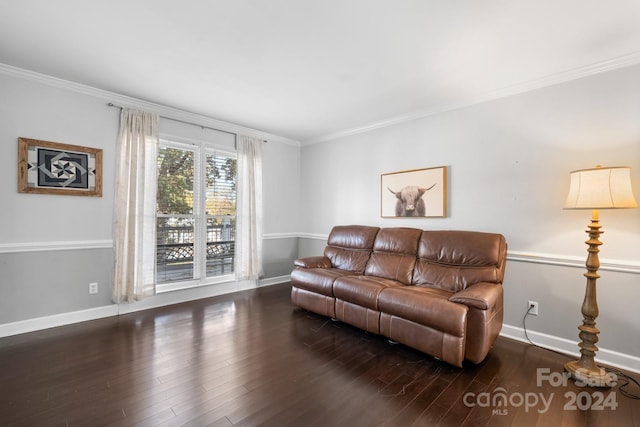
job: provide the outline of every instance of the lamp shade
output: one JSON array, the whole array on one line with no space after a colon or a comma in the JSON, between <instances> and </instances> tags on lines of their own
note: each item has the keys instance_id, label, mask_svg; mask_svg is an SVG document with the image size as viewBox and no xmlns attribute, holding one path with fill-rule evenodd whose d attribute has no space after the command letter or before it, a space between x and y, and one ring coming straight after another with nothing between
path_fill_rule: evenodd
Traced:
<instances>
[{"instance_id":1,"label":"lamp shade","mask_svg":"<svg viewBox=\"0 0 640 427\"><path fill-rule=\"evenodd\" d=\"M597 167L595 168L578 170L570 172L570 187L564 208L569 209L601 209L634 208L638 206L632 191L630 167Z\"/></svg>"}]
</instances>

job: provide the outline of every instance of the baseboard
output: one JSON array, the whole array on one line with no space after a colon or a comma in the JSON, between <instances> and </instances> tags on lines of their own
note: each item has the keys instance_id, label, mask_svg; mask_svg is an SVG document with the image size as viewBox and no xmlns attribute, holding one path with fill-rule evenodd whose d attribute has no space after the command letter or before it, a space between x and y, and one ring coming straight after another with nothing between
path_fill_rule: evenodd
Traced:
<instances>
[{"instance_id":1,"label":"baseboard","mask_svg":"<svg viewBox=\"0 0 640 427\"><path fill-rule=\"evenodd\" d=\"M285 276L280 276L262 279L259 280L258 285L259 286L268 286L283 283L289 282L290 280L290 275L283 275Z\"/></svg>"},{"instance_id":2,"label":"baseboard","mask_svg":"<svg viewBox=\"0 0 640 427\"><path fill-rule=\"evenodd\" d=\"M257 282L253 281L231 282L210 286L206 286L159 294L141 301L128 304L116 304L71 312L63 313L4 324L0 324L0 338L62 326L114 316L196 300L225 294L283 283L290 281L290 276L280 276L261 280Z\"/></svg>"},{"instance_id":3,"label":"baseboard","mask_svg":"<svg viewBox=\"0 0 640 427\"><path fill-rule=\"evenodd\" d=\"M0 325L0 337L4 337L42 330L62 326L118 315L118 306L114 304L112 305L99 307L77 311L24 320Z\"/></svg>"},{"instance_id":4,"label":"baseboard","mask_svg":"<svg viewBox=\"0 0 640 427\"><path fill-rule=\"evenodd\" d=\"M534 331L527 330L526 335L523 328L508 325L504 325L499 335L509 338L528 343L527 335L532 342L540 347L544 348L579 358L578 342ZM598 363L615 367L640 374L640 358L635 356L621 353L604 348L600 348L597 353L596 360Z\"/></svg>"},{"instance_id":5,"label":"baseboard","mask_svg":"<svg viewBox=\"0 0 640 427\"><path fill-rule=\"evenodd\" d=\"M157 295L153 298L131 304L112 305L65 313L14 322L0 325L0 338L30 332L113 316L185 302L246 290L283 283L290 281L290 276L280 276L257 281L231 282L227 284L191 289L181 292L175 292ZM537 346L579 358L578 342L534 331L527 331L528 336ZM600 348L597 354L596 362L612 366L640 374L640 358L635 356L621 353L604 348ZM509 325L504 325L499 335L527 343L529 342L523 328Z\"/></svg>"}]
</instances>

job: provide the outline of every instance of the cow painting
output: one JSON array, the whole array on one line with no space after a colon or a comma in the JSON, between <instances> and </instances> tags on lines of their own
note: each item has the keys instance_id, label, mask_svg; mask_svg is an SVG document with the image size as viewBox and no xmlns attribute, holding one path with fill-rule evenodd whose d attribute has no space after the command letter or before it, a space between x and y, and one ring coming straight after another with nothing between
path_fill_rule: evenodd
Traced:
<instances>
[{"instance_id":1,"label":"cow painting","mask_svg":"<svg viewBox=\"0 0 640 427\"><path fill-rule=\"evenodd\" d=\"M434 184L430 187L406 186L399 191L394 191L387 187L391 193L393 193L397 198L395 210L396 216L401 217L418 217L425 216L426 210L425 202L423 199L423 195L428 191L432 189L436 184Z\"/></svg>"}]
</instances>

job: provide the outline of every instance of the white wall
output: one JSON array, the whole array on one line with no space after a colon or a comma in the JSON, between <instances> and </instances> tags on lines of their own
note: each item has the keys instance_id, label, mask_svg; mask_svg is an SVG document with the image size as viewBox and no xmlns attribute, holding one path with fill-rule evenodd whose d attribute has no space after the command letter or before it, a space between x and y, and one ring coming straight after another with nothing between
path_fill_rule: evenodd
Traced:
<instances>
[{"instance_id":1,"label":"white wall","mask_svg":"<svg viewBox=\"0 0 640 427\"><path fill-rule=\"evenodd\" d=\"M214 295L241 289L248 284L238 283L208 286L203 289L180 292L150 298L142 304L135 304L130 307L118 307L111 302L112 268L112 230L115 160L115 148L119 124L119 109L106 107L108 101L117 101L123 97L30 73L4 68L0 65L0 141L4 149L4 164L0 171L0 194L5 208L0 211L0 336L18 332L146 307ZM269 142L263 145L263 160L265 259L266 280L275 280L288 274L298 249L297 234L298 229L300 146L275 136L265 135ZM99 198L17 193L17 137L25 137L103 149L103 196ZM234 135L166 119L160 119L161 136L186 141L209 141L221 148L234 149ZM88 295L89 282L98 282L100 290L97 295Z\"/></svg>"},{"instance_id":2,"label":"white wall","mask_svg":"<svg viewBox=\"0 0 640 427\"><path fill-rule=\"evenodd\" d=\"M585 231L591 211L568 211L562 209L569 183L569 171L598 165L631 165L636 196L640 201L640 66L633 66L553 86L327 142L302 148L302 229L311 235L326 235L333 225L354 223L384 226L406 226L427 229L468 229L503 233L508 241L511 258L507 266L505 323L519 331L528 298L539 301L541 316L528 319L528 326L534 331L577 342L577 326L581 321L580 306L584 292L584 268L550 265L565 262L583 265L586 258ZM640 357L640 341L629 338L640 336L640 312L635 305L640 298L640 209L601 211L601 222L606 233L602 236L601 260L619 268L631 268L635 273L601 272L599 325L602 329L602 347L636 357ZM380 217L380 175L384 173L445 165L448 170L448 216L444 218L426 218L384 219ZM301 251L308 255L313 244L300 242ZM529 261L540 260L543 264L515 261L516 254Z\"/></svg>"},{"instance_id":3,"label":"white wall","mask_svg":"<svg viewBox=\"0 0 640 427\"><path fill-rule=\"evenodd\" d=\"M107 108L103 100L77 94L64 89L37 84L23 79L8 77L0 74L0 140L3 147L4 164L0 171L2 203L9 208L2 210L0 224L0 243L21 243L71 241L110 240L114 185L113 173L114 159L114 148L118 130L118 110ZM23 137L103 149L103 198L22 194L17 192L17 137Z\"/></svg>"},{"instance_id":4,"label":"white wall","mask_svg":"<svg viewBox=\"0 0 640 427\"><path fill-rule=\"evenodd\" d=\"M505 283L505 333L519 333L527 299L539 300L541 315L527 321L536 338L551 337L551 345L566 341L575 348L584 285L583 268L554 265L565 262L579 266L586 256L584 229L589 221L590 212L562 210L570 170L598 165L631 165L636 195L640 199L640 66L634 66L422 119L303 148L275 140L264 145L265 226L265 269L271 278L289 273L294 256L320 252L324 244L314 236L326 236L333 225L353 223L438 229L470 229L502 232L511 247ZM17 323L36 328L56 325L54 321L85 320L84 312L98 310L109 316L112 254L111 233L115 144L119 110L105 107L107 99L35 80L0 73L0 140L5 150L5 167L0 168L0 192L5 208L0 213L0 335ZM622 363L640 369L640 333L640 312L634 305L640 298L640 209L600 212L604 230L601 259L615 270L602 270L599 285L601 354L622 353ZM17 138L21 136L96 147L104 150L104 185L102 198L17 194ZM448 166L448 217L439 219L380 219L380 174L433 166ZM202 129L162 122L162 132L196 138ZM210 295L207 289L175 296L182 300ZM101 282L101 293L88 295L88 281ZM172 302L166 295L147 302L148 306ZM218 289L219 293L238 289L238 285ZM615 271L628 267L632 272Z\"/></svg>"},{"instance_id":5,"label":"white wall","mask_svg":"<svg viewBox=\"0 0 640 427\"><path fill-rule=\"evenodd\" d=\"M58 88L0 74L0 143L3 147L4 163L0 171L0 195L4 207L0 214L0 324L110 305L111 267L113 262L111 247L111 231L114 185L114 149L118 128L118 111L106 107L104 101ZM17 137L24 137L103 149L103 196L99 198L17 193ZM89 282L98 282L101 290L97 295L88 295Z\"/></svg>"},{"instance_id":6,"label":"white wall","mask_svg":"<svg viewBox=\"0 0 640 427\"><path fill-rule=\"evenodd\" d=\"M575 255L583 252L583 229L589 222L590 212L562 210L569 183L569 171L597 165L631 165L636 192L640 195L640 67L628 68L555 86L333 141L304 147L302 157L303 206L304 230L310 233L326 233L336 223L364 223L382 225L402 225L441 229L452 228L501 231L508 238L510 250ZM448 217L443 219L381 219L380 214L380 174L435 166L448 166ZM640 260L640 210L601 211L601 219L606 231L602 257Z\"/></svg>"}]
</instances>

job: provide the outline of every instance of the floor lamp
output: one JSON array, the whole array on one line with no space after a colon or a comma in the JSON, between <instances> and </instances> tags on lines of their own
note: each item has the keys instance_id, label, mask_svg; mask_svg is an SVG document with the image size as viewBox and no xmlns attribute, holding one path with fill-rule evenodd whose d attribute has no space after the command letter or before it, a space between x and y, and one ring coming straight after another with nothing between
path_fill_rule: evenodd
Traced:
<instances>
[{"instance_id":1,"label":"floor lamp","mask_svg":"<svg viewBox=\"0 0 640 427\"><path fill-rule=\"evenodd\" d=\"M599 167L569 172L571 178L569 192L565 205L565 209L592 209L592 218L587 231L589 239L585 242L588 246L588 254L586 262L587 271L584 275L587 279L585 296L582 306L583 323L578 328L580 341L579 346L581 355L579 360L565 363L565 370L575 379L592 386L606 386L608 382L606 372L597 366L594 360L595 354L598 349L597 344L599 331L594 324L599 312L596 297L596 280L600 277L597 273L600 266L598 255L601 242L598 238L603 232L599 223L599 209L633 208L638 206L632 192L630 172L630 167Z\"/></svg>"}]
</instances>

